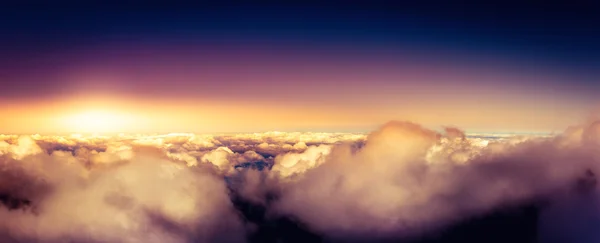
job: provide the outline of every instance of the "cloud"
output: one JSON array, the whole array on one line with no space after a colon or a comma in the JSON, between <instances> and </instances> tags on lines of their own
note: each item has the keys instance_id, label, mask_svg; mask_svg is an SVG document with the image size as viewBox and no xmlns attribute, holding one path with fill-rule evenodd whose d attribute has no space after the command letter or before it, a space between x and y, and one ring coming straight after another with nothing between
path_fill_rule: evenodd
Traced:
<instances>
[{"instance_id":1,"label":"cloud","mask_svg":"<svg viewBox=\"0 0 600 243\"><path fill-rule=\"evenodd\" d=\"M9 154L3 155L0 185L0 195L9 195L13 201L22 200L27 206L19 209L0 206L0 217L4 219L0 224L0 233L3 239L12 239L19 241L63 242L67 241L88 242L240 242L244 240L243 226L230 201L225 184L220 177L208 169L197 167L191 168L169 160L158 152L142 148L137 149L126 146L110 147L105 151L91 156L97 165L87 168L68 152L56 151L49 155L40 151L31 138L23 137L15 144L10 146Z\"/></svg>"},{"instance_id":2,"label":"cloud","mask_svg":"<svg viewBox=\"0 0 600 243\"><path fill-rule=\"evenodd\" d=\"M229 148L225 147L220 147L203 155L201 161L210 163L214 165L221 171L225 173L232 171L234 169L232 164L229 164L232 162L231 157L234 156L234 152L232 152Z\"/></svg>"},{"instance_id":3,"label":"cloud","mask_svg":"<svg viewBox=\"0 0 600 243\"><path fill-rule=\"evenodd\" d=\"M38 147L36 143L31 137L27 136L20 136L17 140L15 145L11 146L8 147L8 151L7 152L12 155L12 158L18 160L23 158L29 155L37 154L42 152L41 148Z\"/></svg>"},{"instance_id":4,"label":"cloud","mask_svg":"<svg viewBox=\"0 0 600 243\"><path fill-rule=\"evenodd\" d=\"M332 146L330 145L321 145L317 146L311 146L307 148L304 152L300 153L293 152L280 155L275 158L275 162L272 168L271 172L283 178L290 177L297 174L301 174L312 168L317 167L325 161L325 157L330 153Z\"/></svg>"},{"instance_id":5,"label":"cloud","mask_svg":"<svg viewBox=\"0 0 600 243\"><path fill-rule=\"evenodd\" d=\"M443 226L494 208L546 196L558 191L567 190L572 183L588 169L597 170L600 159L595 141L599 137L596 122L554 138L532 138L517 142L499 142L497 147L482 148L464 141L457 130L446 130L446 136L413 124L405 122L390 122L367 136L366 143L361 149L352 148L349 144L334 147L321 165L310 169L299 178L282 189L281 198L275 208L280 214L293 215L317 231L332 237L378 236L407 237Z\"/></svg>"}]
</instances>

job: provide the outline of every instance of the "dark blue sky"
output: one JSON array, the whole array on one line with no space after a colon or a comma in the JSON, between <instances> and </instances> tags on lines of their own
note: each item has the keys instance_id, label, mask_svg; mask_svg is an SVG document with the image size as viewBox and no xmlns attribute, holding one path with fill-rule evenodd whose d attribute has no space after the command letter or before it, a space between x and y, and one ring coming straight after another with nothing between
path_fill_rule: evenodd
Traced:
<instances>
[{"instance_id":1,"label":"dark blue sky","mask_svg":"<svg viewBox=\"0 0 600 243\"><path fill-rule=\"evenodd\" d=\"M254 42L274 44L289 42L305 45L353 45L377 48L392 48L398 46L421 46L460 51L502 53L527 58L538 58L567 65L589 67L597 65L600 46L600 11L598 1L565 1L558 3L547 1L536 3L503 1L483 3L466 3L459 1L408 3L401 4L394 1L350 1L261 4L189 4L130 1L125 4L104 4L57 1L52 3L36 4L6 5L1 12L2 51L49 50L108 41L196 41L241 44Z\"/></svg>"},{"instance_id":2,"label":"dark blue sky","mask_svg":"<svg viewBox=\"0 0 600 243\"><path fill-rule=\"evenodd\" d=\"M139 46L144 43L180 45L187 43L201 43L224 46L230 49L246 46L276 51L280 49L321 50L345 52L371 52L392 53L398 49L417 49L437 53L459 53L464 59L473 56L487 56L493 59L509 59L529 65L543 65L574 72L579 75L596 77L600 59L600 9L598 1L565 1L558 3L551 1L522 1L518 2L504 1L481 3L467 3L463 1L413 1L416 3L397 3L402 1L311 1L296 2L278 1L256 3L224 2L217 4L187 4L178 2L128 1L121 3L98 3L101 1L53 1L49 3L26 2L18 4L5 4L0 13L0 50L3 54L0 63L7 69L18 69L19 64L29 67L36 57L51 53L64 53L114 43L134 43ZM12 70L1 70L0 74L8 75Z\"/></svg>"}]
</instances>

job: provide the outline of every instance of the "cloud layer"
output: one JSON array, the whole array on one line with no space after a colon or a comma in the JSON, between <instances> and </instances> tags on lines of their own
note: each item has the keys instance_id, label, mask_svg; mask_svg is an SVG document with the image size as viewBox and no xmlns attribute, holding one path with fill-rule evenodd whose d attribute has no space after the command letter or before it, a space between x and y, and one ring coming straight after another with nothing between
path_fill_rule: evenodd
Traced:
<instances>
[{"instance_id":1,"label":"cloud layer","mask_svg":"<svg viewBox=\"0 0 600 243\"><path fill-rule=\"evenodd\" d=\"M591 212L588 223L600 218L600 213L592 203L583 204L575 189L584 180L584 184L594 180L600 164L600 122L590 122L567 129L564 133L550 137L504 137L500 139L466 136L459 128L447 128L440 133L409 122L394 121L383 125L368 135L332 133L270 133L226 135L171 134L158 136L124 135L110 137L1 135L0 143L0 218L10 219L0 222L0 236L4 242L65 242L244 242L257 231L255 223L234 204L231 198L240 198L264 207L270 217L290 217L307 226L309 230L334 240L357 239L408 238L441 228L500 207L538 200L551 201L552 205L543 216L542 232L549 234L559 232L565 237L594 237L593 231L553 230L557 222L576 213L561 213L575 206L577 212ZM584 202L596 202L595 196L588 196Z\"/></svg>"}]
</instances>

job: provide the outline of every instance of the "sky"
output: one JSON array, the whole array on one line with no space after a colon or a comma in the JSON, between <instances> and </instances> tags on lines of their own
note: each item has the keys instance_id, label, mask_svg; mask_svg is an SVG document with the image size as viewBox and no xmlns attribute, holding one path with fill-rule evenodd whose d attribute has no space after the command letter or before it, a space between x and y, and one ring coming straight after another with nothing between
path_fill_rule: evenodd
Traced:
<instances>
[{"instance_id":1,"label":"sky","mask_svg":"<svg viewBox=\"0 0 600 243\"><path fill-rule=\"evenodd\" d=\"M121 132L144 133L192 132L201 133L283 131L365 132L390 120L409 120L429 127L456 126L470 132L548 132L559 131L584 119L600 106L600 31L600 6L590 1L539 4L506 2L466 4L452 3L401 4L390 1L279 2L255 4L187 4L131 1L120 5L73 2L5 5L0 12L0 116L0 133L24 133Z\"/></svg>"}]
</instances>

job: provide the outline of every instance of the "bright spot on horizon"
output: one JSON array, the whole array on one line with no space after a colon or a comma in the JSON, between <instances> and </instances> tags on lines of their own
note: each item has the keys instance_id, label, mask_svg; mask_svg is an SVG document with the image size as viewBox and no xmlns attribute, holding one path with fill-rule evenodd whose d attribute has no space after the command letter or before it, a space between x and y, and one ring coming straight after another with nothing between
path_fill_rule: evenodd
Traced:
<instances>
[{"instance_id":1,"label":"bright spot on horizon","mask_svg":"<svg viewBox=\"0 0 600 243\"><path fill-rule=\"evenodd\" d=\"M100 110L91 110L63 117L59 122L59 124L72 132L83 133L108 133L119 132L129 130L134 127L135 119L129 115L116 112Z\"/></svg>"}]
</instances>

